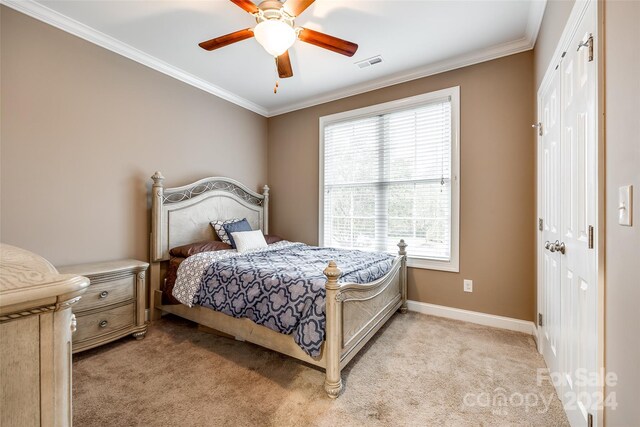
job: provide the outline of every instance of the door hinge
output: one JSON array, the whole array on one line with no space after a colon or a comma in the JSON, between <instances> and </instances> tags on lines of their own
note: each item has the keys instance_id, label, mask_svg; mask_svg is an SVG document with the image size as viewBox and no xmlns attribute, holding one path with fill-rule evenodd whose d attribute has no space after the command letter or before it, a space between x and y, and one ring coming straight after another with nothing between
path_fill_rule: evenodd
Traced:
<instances>
[{"instance_id":1,"label":"door hinge","mask_svg":"<svg viewBox=\"0 0 640 427\"><path fill-rule=\"evenodd\" d=\"M587 416L587 426L589 427L593 427L593 415L590 413L588 413Z\"/></svg>"},{"instance_id":2,"label":"door hinge","mask_svg":"<svg viewBox=\"0 0 640 427\"><path fill-rule=\"evenodd\" d=\"M593 249L594 247L594 227L592 226L588 226L588 247L589 249Z\"/></svg>"},{"instance_id":3,"label":"door hinge","mask_svg":"<svg viewBox=\"0 0 640 427\"><path fill-rule=\"evenodd\" d=\"M593 37L590 33L589 36L587 40L579 43L578 48L578 52L581 48L586 47L588 48L588 62L592 62L594 59L594 42Z\"/></svg>"},{"instance_id":4,"label":"door hinge","mask_svg":"<svg viewBox=\"0 0 640 427\"><path fill-rule=\"evenodd\" d=\"M540 313L538 313L538 326L543 326L543 315Z\"/></svg>"},{"instance_id":5,"label":"door hinge","mask_svg":"<svg viewBox=\"0 0 640 427\"><path fill-rule=\"evenodd\" d=\"M539 231L543 231L543 220L544 219L540 218L538 220L538 227Z\"/></svg>"}]
</instances>

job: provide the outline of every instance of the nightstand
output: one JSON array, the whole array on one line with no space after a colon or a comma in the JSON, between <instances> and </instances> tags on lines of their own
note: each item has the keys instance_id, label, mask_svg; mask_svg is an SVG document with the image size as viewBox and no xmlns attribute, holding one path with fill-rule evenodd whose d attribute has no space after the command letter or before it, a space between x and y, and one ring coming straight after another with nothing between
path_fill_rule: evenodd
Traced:
<instances>
[{"instance_id":1,"label":"nightstand","mask_svg":"<svg viewBox=\"0 0 640 427\"><path fill-rule=\"evenodd\" d=\"M77 330L73 337L72 353L89 349L131 334L137 339L142 339L147 332L147 324L145 320L145 274L149 264L138 260L125 260L58 267L58 271L62 274L73 274L87 277L90 281L89 288L72 310L77 320Z\"/></svg>"}]
</instances>

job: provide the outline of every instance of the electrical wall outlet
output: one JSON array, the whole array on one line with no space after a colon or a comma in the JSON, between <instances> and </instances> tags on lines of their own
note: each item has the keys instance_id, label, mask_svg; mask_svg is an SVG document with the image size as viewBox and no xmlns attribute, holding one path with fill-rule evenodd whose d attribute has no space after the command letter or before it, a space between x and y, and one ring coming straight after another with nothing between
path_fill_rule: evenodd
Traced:
<instances>
[{"instance_id":1,"label":"electrical wall outlet","mask_svg":"<svg viewBox=\"0 0 640 427\"><path fill-rule=\"evenodd\" d=\"M472 280L464 279L464 292L473 292L473 282Z\"/></svg>"}]
</instances>

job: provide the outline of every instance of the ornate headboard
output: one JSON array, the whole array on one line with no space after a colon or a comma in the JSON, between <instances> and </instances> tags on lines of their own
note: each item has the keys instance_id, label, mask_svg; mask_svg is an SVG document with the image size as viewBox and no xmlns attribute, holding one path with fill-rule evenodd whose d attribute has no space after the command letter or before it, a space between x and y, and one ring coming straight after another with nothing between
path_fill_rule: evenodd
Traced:
<instances>
[{"instance_id":1,"label":"ornate headboard","mask_svg":"<svg viewBox=\"0 0 640 427\"><path fill-rule=\"evenodd\" d=\"M209 222L216 220L235 218L247 218L253 229L261 229L266 234L268 230L268 213L269 187L265 184L262 194L257 193L231 178L217 177L205 178L191 184L174 188L164 188L163 184L164 178L160 172L153 174L152 199L151 262L168 261L170 248L199 241L214 239L214 231Z\"/></svg>"}]
</instances>

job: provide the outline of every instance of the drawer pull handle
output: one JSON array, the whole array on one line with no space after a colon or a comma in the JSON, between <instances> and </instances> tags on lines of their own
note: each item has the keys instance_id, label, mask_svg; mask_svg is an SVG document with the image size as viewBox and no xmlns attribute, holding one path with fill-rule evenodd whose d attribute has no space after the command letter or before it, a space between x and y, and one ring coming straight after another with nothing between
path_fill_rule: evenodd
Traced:
<instances>
[{"instance_id":1,"label":"drawer pull handle","mask_svg":"<svg viewBox=\"0 0 640 427\"><path fill-rule=\"evenodd\" d=\"M99 295L100 298L102 299L107 297L109 293L108 291L102 291Z\"/></svg>"},{"instance_id":2,"label":"drawer pull handle","mask_svg":"<svg viewBox=\"0 0 640 427\"><path fill-rule=\"evenodd\" d=\"M101 320L103 321L99 322L99 327L104 328L107 326L108 322L107 320Z\"/></svg>"}]
</instances>

